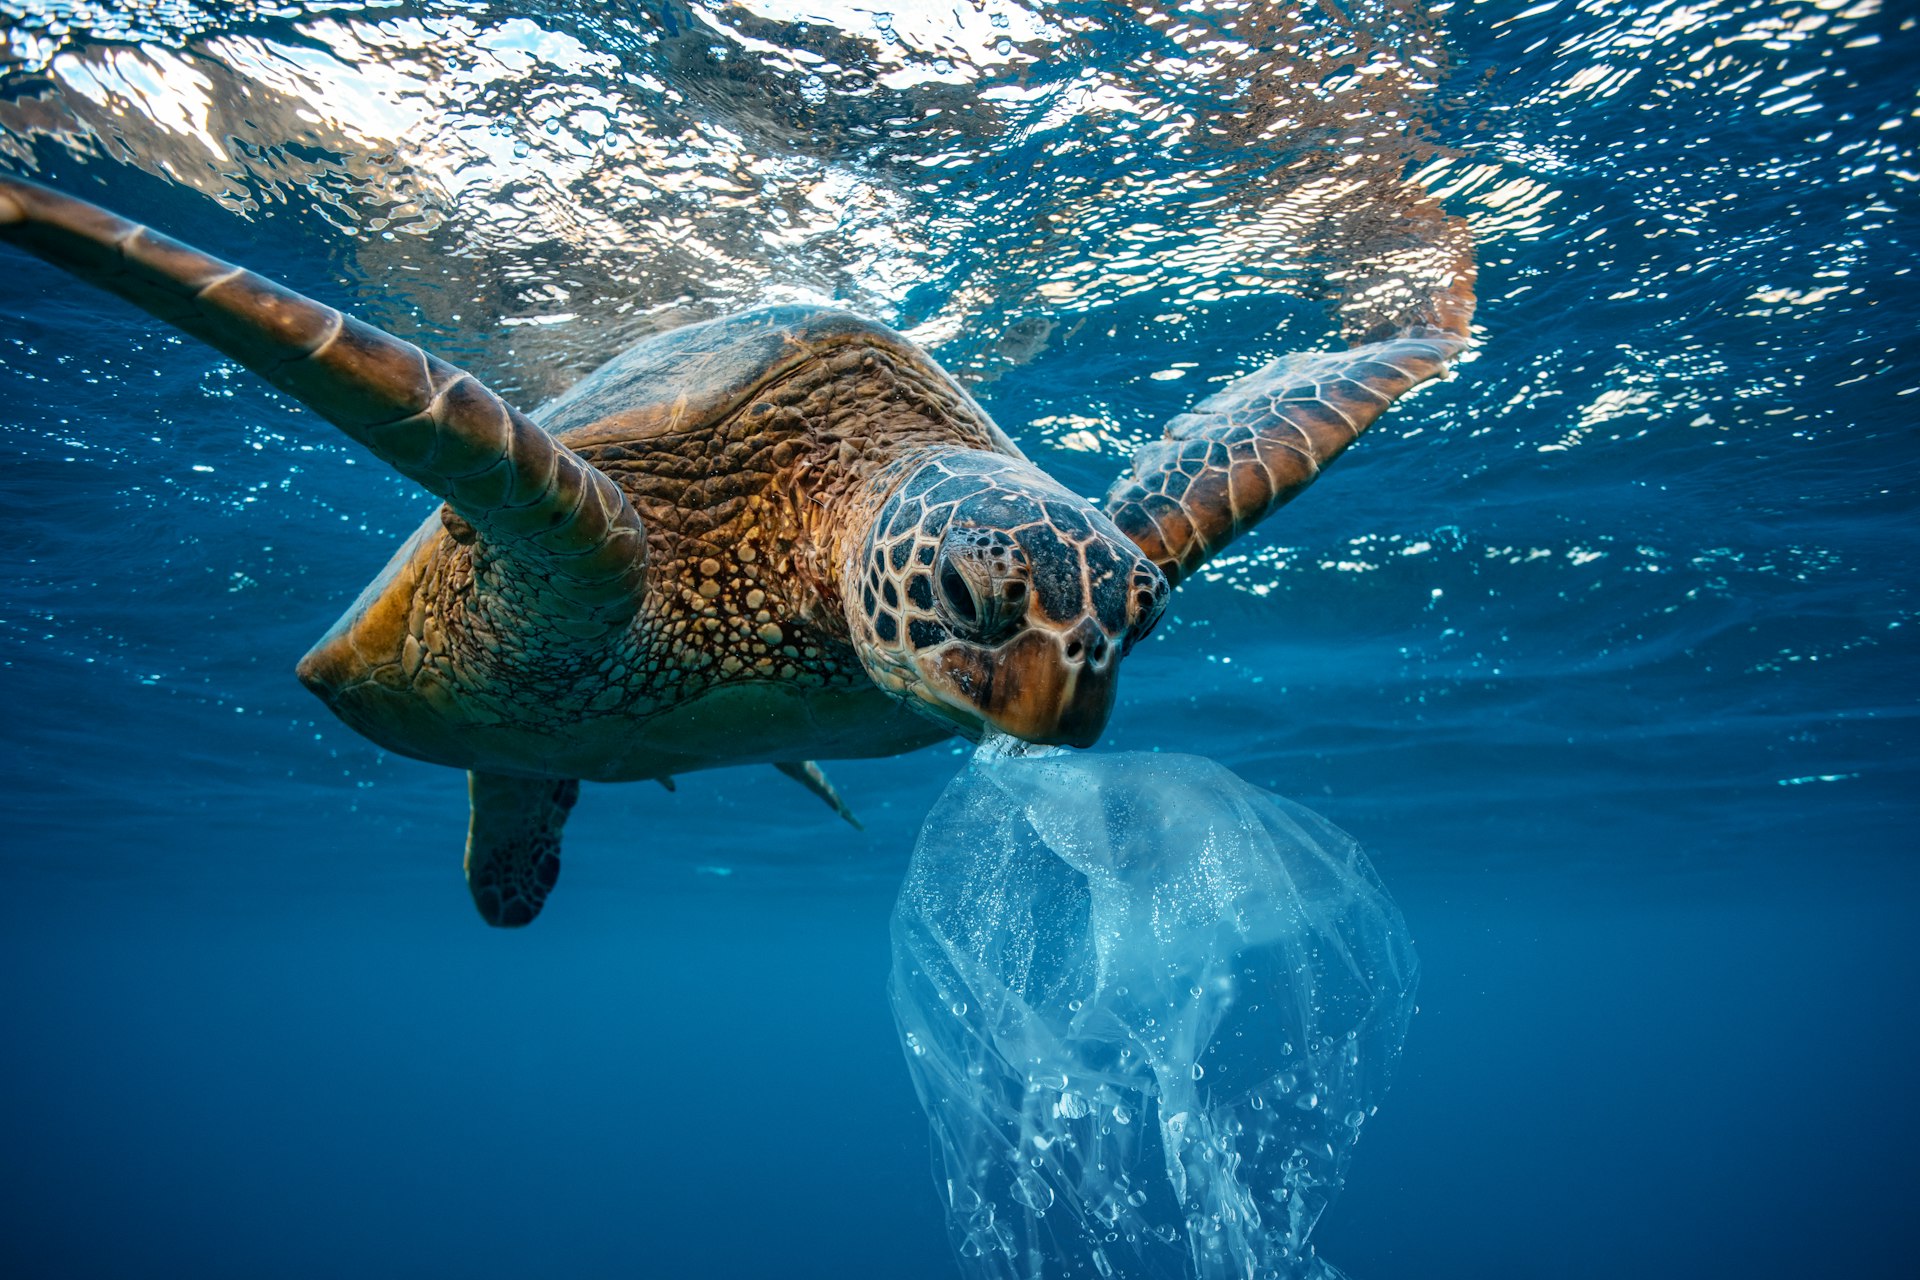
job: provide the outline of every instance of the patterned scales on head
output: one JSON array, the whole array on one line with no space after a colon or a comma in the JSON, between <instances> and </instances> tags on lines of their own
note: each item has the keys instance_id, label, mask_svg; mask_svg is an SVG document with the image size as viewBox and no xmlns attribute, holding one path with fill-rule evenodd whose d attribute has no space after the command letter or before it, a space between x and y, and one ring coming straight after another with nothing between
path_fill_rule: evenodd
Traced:
<instances>
[{"instance_id":1,"label":"patterned scales on head","mask_svg":"<svg viewBox=\"0 0 1920 1280\"><path fill-rule=\"evenodd\" d=\"M209 343L300 400L444 502L300 664L299 677L348 724L383 747L470 771L469 887L484 918L504 926L531 921L558 877L560 832L583 780L641 780L730 764L773 763L852 819L813 758L889 755L957 734L1091 746L1113 709L1120 660L1156 624L1174 584L1301 490L1399 395L1442 372L1465 345L1473 306L1471 254L1453 219L1429 218L1450 264L1416 303L1345 351L1275 364L1232 382L1175 419L1096 506L1041 473L937 363L897 333L841 312L779 307L678 329L630 348L529 418L470 376L379 330L84 202L0 177L0 237L119 295Z\"/></svg>"}]
</instances>

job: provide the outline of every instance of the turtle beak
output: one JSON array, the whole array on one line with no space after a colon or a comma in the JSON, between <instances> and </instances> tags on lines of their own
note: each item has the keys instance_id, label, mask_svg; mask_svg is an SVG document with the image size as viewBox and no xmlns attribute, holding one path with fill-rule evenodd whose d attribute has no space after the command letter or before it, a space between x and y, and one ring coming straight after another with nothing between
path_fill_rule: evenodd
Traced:
<instances>
[{"instance_id":1,"label":"turtle beak","mask_svg":"<svg viewBox=\"0 0 1920 1280\"><path fill-rule=\"evenodd\" d=\"M1111 715L1117 691L1118 649L1091 620L1085 620L1062 634L1033 627L994 651L966 645L949 646L937 659L943 685L964 695L967 703L957 709L999 731L1032 743L1086 748L1098 741Z\"/></svg>"}]
</instances>

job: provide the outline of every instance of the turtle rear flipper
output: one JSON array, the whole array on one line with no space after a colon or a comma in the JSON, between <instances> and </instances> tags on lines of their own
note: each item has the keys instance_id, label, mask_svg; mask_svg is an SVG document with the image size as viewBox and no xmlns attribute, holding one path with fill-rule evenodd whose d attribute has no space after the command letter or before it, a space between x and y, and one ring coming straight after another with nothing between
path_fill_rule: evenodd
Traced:
<instances>
[{"instance_id":1,"label":"turtle rear flipper","mask_svg":"<svg viewBox=\"0 0 1920 1280\"><path fill-rule=\"evenodd\" d=\"M523 568L518 592L553 615L553 631L588 643L630 621L643 592L646 542L642 521L618 485L468 375L412 345L263 278L89 204L16 179L0 177L0 238L118 295L216 348L306 404L399 471L441 498L507 563Z\"/></svg>"},{"instance_id":2,"label":"turtle rear flipper","mask_svg":"<svg viewBox=\"0 0 1920 1280\"><path fill-rule=\"evenodd\" d=\"M469 890L482 917L495 927L518 927L532 922L558 878L561 830L580 793L578 779L530 778L469 772L471 814L465 866Z\"/></svg>"},{"instance_id":3,"label":"turtle rear flipper","mask_svg":"<svg viewBox=\"0 0 1920 1280\"><path fill-rule=\"evenodd\" d=\"M797 782L822 800L839 816L857 830L865 829L818 763L813 761L777 762L775 767L782 773Z\"/></svg>"}]
</instances>

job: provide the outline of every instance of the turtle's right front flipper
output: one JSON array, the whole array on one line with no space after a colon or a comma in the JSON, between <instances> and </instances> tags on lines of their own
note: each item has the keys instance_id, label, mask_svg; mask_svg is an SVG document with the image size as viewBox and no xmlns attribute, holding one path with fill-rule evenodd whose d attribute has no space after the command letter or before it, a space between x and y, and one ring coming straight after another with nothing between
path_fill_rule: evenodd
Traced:
<instances>
[{"instance_id":1,"label":"turtle's right front flipper","mask_svg":"<svg viewBox=\"0 0 1920 1280\"><path fill-rule=\"evenodd\" d=\"M1176 586L1234 539L1299 494L1403 393L1443 373L1467 345L1474 308L1474 268L1470 244L1462 244L1446 284L1405 315L1346 350L1297 355L1233 381L1169 422L1163 438L1137 451L1129 473L1114 483L1104 500L1105 511Z\"/></svg>"},{"instance_id":2,"label":"turtle's right front flipper","mask_svg":"<svg viewBox=\"0 0 1920 1280\"><path fill-rule=\"evenodd\" d=\"M530 595L547 605L551 629L591 642L626 624L637 609L644 583L646 545L642 521L617 484L498 398L475 378L372 326L90 204L23 181L0 176L0 238L118 295L208 343L306 404L404 474L446 501L501 556L526 570Z\"/></svg>"}]
</instances>

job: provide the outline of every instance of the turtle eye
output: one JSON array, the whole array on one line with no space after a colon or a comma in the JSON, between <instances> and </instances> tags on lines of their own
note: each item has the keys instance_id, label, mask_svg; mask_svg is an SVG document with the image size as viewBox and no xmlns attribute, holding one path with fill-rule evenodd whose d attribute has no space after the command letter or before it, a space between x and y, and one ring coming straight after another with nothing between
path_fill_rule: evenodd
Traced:
<instances>
[{"instance_id":1,"label":"turtle eye","mask_svg":"<svg viewBox=\"0 0 1920 1280\"><path fill-rule=\"evenodd\" d=\"M956 544L942 557L937 578L943 610L956 635L971 641L996 645L1018 630L1028 606L1030 590L1022 569L1002 550L988 545L974 546L967 540L956 539Z\"/></svg>"},{"instance_id":2,"label":"turtle eye","mask_svg":"<svg viewBox=\"0 0 1920 1280\"><path fill-rule=\"evenodd\" d=\"M972 628L978 625L979 609L971 588L966 579L950 558L944 562L939 579L942 596L957 620Z\"/></svg>"}]
</instances>

